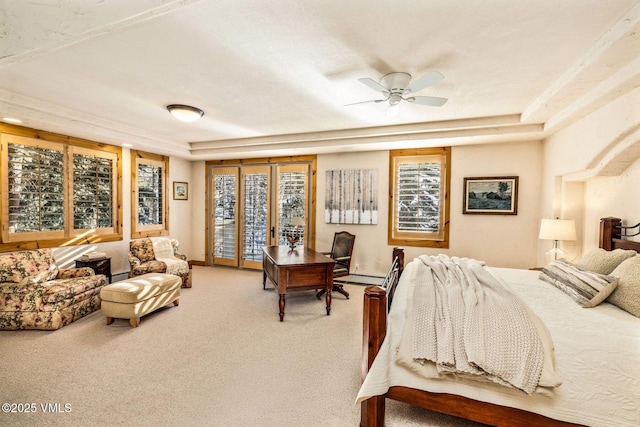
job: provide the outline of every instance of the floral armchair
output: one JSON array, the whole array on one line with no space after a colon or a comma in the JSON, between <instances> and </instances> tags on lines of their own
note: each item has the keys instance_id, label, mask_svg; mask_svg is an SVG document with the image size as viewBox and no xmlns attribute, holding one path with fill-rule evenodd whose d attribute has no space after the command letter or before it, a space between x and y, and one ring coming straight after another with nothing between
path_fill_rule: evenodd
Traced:
<instances>
[{"instance_id":1,"label":"floral armchair","mask_svg":"<svg viewBox=\"0 0 640 427\"><path fill-rule=\"evenodd\" d=\"M149 273L171 273L180 276L182 280L182 288L191 288L191 272L185 255L179 253L179 242L175 239L171 239L171 245L173 248L173 253L175 258L184 262L174 267L176 271L167 271L168 265L164 262L157 259L153 247L153 241L149 238L144 238L130 241L130 251L128 255L128 260L130 264L129 278Z\"/></svg>"}]
</instances>

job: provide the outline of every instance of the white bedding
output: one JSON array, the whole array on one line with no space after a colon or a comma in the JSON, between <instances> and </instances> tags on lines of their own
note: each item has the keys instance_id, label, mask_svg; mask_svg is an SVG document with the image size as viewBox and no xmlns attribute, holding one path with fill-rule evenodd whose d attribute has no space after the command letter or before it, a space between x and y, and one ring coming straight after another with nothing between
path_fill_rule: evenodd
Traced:
<instances>
[{"instance_id":1,"label":"white bedding","mask_svg":"<svg viewBox=\"0 0 640 427\"><path fill-rule=\"evenodd\" d=\"M395 361L395 355L404 330L407 295L413 294L409 280L412 264L408 263L404 271L395 294L389 318L387 336L358 394L357 403L371 396L384 394L390 386L404 386L427 391L457 394L473 399L521 409L564 421L593 426L640 426L640 319L606 302L592 308L582 308L560 290L538 279L538 271L495 268L488 269L505 282L544 322L551 333L555 347L556 370L564 382L550 394L527 395L520 391L495 384L422 378Z\"/></svg>"}]
</instances>

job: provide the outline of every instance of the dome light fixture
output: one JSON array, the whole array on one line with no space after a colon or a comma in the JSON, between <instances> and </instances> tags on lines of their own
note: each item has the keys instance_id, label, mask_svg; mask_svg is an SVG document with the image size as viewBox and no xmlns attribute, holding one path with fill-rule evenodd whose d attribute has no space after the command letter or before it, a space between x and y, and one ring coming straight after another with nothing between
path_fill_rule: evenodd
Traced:
<instances>
[{"instance_id":1,"label":"dome light fixture","mask_svg":"<svg viewBox=\"0 0 640 427\"><path fill-rule=\"evenodd\" d=\"M198 120L204 115L204 111L198 108L186 105L178 104L171 104L166 107L169 112L177 119L184 122L193 122Z\"/></svg>"}]
</instances>

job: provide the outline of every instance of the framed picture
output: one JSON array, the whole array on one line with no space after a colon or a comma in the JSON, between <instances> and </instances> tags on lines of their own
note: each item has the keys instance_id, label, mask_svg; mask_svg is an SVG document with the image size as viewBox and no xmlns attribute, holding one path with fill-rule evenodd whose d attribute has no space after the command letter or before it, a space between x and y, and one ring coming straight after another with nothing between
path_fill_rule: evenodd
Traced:
<instances>
[{"instance_id":1,"label":"framed picture","mask_svg":"<svg viewBox=\"0 0 640 427\"><path fill-rule=\"evenodd\" d=\"M174 180L173 185L173 199L176 200L188 200L188 183L184 182L175 182Z\"/></svg>"},{"instance_id":2,"label":"framed picture","mask_svg":"<svg viewBox=\"0 0 640 427\"><path fill-rule=\"evenodd\" d=\"M518 189L518 176L507 176L505 177L472 177L464 178L464 189L463 214L484 214L517 215Z\"/></svg>"}]
</instances>

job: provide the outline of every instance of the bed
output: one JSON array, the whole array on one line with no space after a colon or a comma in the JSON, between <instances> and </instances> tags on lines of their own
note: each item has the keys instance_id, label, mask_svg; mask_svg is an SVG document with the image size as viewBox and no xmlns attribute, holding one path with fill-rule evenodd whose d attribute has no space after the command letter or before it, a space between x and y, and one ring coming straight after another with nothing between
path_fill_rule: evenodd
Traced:
<instances>
[{"instance_id":1,"label":"bed","mask_svg":"<svg viewBox=\"0 0 640 427\"><path fill-rule=\"evenodd\" d=\"M356 399L361 405L361 426L384 426L385 399L391 399L486 424L500 426L525 426L537 425L562 426L577 425L610 426L640 425L640 318L606 301L593 308L583 308L559 289L539 279L540 271L486 267L497 277L504 281L536 314L546 325L553 339L557 372L562 378L562 384L550 393L526 394L519 390L495 384L422 378L396 361L396 352L400 345L406 318L409 272L414 267L410 262L405 269L403 249L394 248L394 265L390 270L384 287L369 287L365 290L363 318L362 386ZM633 261L637 261L640 243L625 238L627 229L618 218L603 218L600 223L600 248L610 252L618 249L633 250Z\"/></svg>"}]
</instances>

